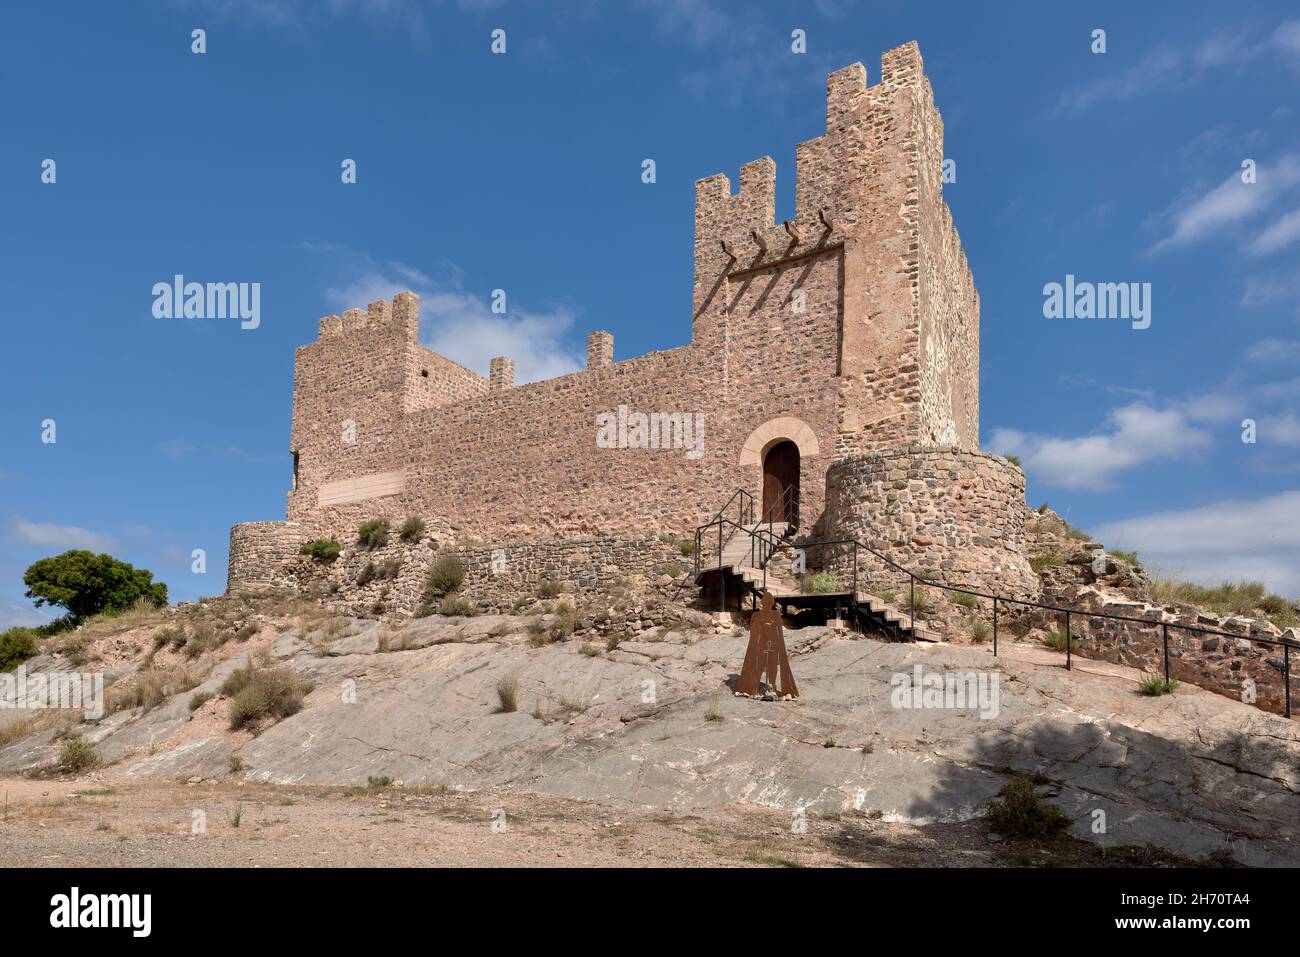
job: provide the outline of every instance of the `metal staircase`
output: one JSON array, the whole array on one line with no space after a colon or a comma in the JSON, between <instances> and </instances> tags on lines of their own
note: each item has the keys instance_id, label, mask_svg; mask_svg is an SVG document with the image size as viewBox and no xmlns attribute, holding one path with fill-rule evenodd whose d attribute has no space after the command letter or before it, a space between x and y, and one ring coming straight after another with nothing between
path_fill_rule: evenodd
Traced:
<instances>
[{"instance_id":1,"label":"metal staircase","mask_svg":"<svg viewBox=\"0 0 1300 957\"><path fill-rule=\"evenodd\" d=\"M770 592L783 614L818 608L897 640L910 641L932 637L907 612L859 587L856 548L853 552L853 578L849 589L836 591L812 591L807 588L808 573L795 562L799 552L792 540L798 528L798 492L791 486L756 519L753 495L738 489L710 522L696 529L694 579L697 586L718 592L720 608L725 609L728 593L742 603L748 597L755 606L763 591ZM839 546L845 542L822 543L812 547Z\"/></svg>"}]
</instances>

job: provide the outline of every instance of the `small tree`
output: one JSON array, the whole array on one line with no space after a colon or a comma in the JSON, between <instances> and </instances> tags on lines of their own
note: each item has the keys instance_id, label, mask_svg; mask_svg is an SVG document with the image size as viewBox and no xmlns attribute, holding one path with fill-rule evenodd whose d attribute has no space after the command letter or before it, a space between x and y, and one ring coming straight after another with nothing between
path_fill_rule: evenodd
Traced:
<instances>
[{"instance_id":1,"label":"small tree","mask_svg":"<svg viewBox=\"0 0 1300 957\"><path fill-rule=\"evenodd\" d=\"M118 612L128 609L141 598L156 606L167 604L167 588L164 583L154 582L152 573L117 560L106 553L96 555L86 550L69 550L59 555L42 559L29 566L24 575L25 594L38 607L47 604L64 608L73 623L101 612Z\"/></svg>"}]
</instances>

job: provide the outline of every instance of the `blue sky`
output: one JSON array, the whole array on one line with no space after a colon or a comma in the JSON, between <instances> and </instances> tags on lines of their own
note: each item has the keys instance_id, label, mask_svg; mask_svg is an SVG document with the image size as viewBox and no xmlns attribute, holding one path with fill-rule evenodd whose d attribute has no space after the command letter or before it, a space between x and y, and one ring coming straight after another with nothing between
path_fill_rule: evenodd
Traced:
<instances>
[{"instance_id":1,"label":"blue sky","mask_svg":"<svg viewBox=\"0 0 1300 957\"><path fill-rule=\"evenodd\" d=\"M4 371L0 400L0 626L40 619L22 597L21 573L32 560L71 547L103 548L156 572L178 600L222 591L229 525L284 517L293 349L314 337L317 317L411 287L421 293L428 343L484 373L490 355L514 355L522 378L548 377L581 365L587 330L613 331L619 359L689 340L693 181L766 154L778 162L778 219L793 212L794 144L823 133L825 74L860 59L876 81L881 51L917 39L934 87L958 180L945 188L982 298L982 445L1022 457L1034 505L1044 500L1115 547L1135 547L1162 568L1203 579L1255 577L1300 595L1300 15L1291 4L777 3L665 0L541 4L396 0L195 2L7 5L0 37L4 146L0 153L0 285ZM151 287L179 273L201 281L261 282L261 324L153 318ZM1151 283L1151 325L1043 317L1043 287L1072 273L1081 281ZM486 306L492 289L507 290L510 313L495 317ZM340 184L343 159L358 161L358 183ZM193 28L207 30L207 53L190 53ZM190 573L194 548L207 551L207 574ZM506 29L506 54L488 50L494 28ZM807 53L791 53L791 30L807 31ZM642 159L656 160L657 183L641 183ZM56 160L56 183L40 182L44 159ZM1095 28L1106 30L1106 53L1090 51ZM1257 442L1242 442L1244 418L1256 421ZM41 442L44 420L56 421L57 442ZM1243 161L1254 160L1255 183L1242 183Z\"/></svg>"}]
</instances>

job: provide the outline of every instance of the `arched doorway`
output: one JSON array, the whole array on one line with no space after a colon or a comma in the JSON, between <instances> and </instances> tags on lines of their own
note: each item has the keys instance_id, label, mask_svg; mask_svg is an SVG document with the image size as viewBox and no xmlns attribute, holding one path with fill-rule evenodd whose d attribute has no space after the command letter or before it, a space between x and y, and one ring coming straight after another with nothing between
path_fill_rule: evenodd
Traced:
<instances>
[{"instance_id":1,"label":"arched doorway","mask_svg":"<svg viewBox=\"0 0 1300 957\"><path fill-rule=\"evenodd\" d=\"M790 440L780 440L767 449L763 457L763 482L762 519L777 522L797 523L800 470L800 452L797 444Z\"/></svg>"}]
</instances>

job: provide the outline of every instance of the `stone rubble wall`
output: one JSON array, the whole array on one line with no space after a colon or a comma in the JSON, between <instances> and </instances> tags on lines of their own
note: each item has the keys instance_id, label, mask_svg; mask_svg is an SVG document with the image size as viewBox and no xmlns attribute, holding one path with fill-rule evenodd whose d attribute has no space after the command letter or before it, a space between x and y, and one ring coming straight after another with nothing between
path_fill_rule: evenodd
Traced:
<instances>
[{"instance_id":1,"label":"stone rubble wall","mask_svg":"<svg viewBox=\"0 0 1300 957\"><path fill-rule=\"evenodd\" d=\"M865 454L834 463L828 472L827 510L811 542L852 538L912 572L949 585L964 585L1012 597L1033 598L1039 594L1039 581L1026 560L1024 549L1024 474L1018 467L990 453L920 447L909 450ZM859 581L874 579L901 588L907 577L859 551ZM809 567L822 565L820 553L835 554L835 573L843 578L847 570L845 550L808 548Z\"/></svg>"},{"instance_id":2,"label":"stone rubble wall","mask_svg":"<svg viewBox=\"0 0 1300 957\"><path fill-rule=\"evenodd\" d=\"M279 576L279 570L286 561L298 555L301 545L308 540L305 527L299 523L278 521L240 523L231 527L229 549L227 592L262 588L284 583Z\"/></svg>"}]
</instances>

